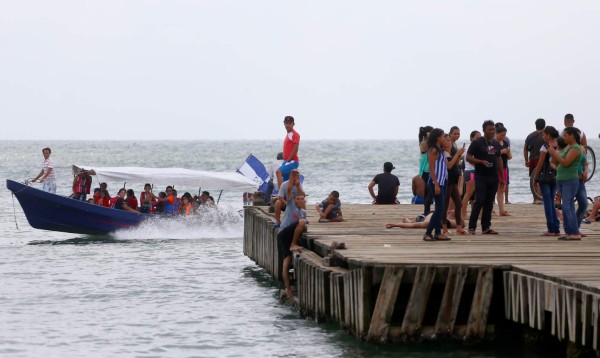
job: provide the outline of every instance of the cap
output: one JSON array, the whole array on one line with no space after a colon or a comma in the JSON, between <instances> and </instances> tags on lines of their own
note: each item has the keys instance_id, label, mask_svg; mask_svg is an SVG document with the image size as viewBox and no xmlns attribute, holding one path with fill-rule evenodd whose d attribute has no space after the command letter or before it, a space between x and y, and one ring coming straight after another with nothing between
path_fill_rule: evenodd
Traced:
<instances>
[{"instance_id":1,"label":"cap","mask_svg":"<svg viewBox=\"0 0 600 358\"><path fill-rule=\"evenodd\" d=\"M391 162L385 162L384 165L384 171L391 172L394 168L395 170L395 168Z\"/></svg>"},{"instance_id":2,"label":"cap","mask_svg":"<svg viewBox=\"0 0 600 358\"><path fill-rule=\"evenodd\" d=\"M284 118L284 122L288 122L295 123L294 120L295 119L291 116L287 116Z\"/></svg>"}]
</instances>

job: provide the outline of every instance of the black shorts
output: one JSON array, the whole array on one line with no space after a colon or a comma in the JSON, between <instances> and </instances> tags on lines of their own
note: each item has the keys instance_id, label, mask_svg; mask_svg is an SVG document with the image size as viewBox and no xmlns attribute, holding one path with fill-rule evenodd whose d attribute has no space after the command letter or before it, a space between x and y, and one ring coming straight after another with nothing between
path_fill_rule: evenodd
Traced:
<instances>
[{"instance_id":1,"label":"black shorts","mask_svg":"<svg viewBox=\"0 0 600 358\"><path fill-rule=\"evenodd\" d=\"M294 232L298 224L297 222L286 227L282 230L280 230L277 236L277 240L279 241L279 250L281 257L285 259L287 256L291 256L291 252L290 248L293 238Z\"/></svg>"}]
</instances>

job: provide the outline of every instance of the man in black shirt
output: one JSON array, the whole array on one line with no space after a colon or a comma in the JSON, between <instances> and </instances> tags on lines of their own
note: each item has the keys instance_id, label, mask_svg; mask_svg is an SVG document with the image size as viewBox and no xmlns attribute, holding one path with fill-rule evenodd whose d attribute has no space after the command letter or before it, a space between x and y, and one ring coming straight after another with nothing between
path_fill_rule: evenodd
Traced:
<instances>
[{"instance_id":1,"label":"man in black shirt","mask_svg":"<svg viewBox=\"0 0 600 358\"><path fill-rule=\"evenodd\" d=\"M476 229L478 217L481 211L481 225L483 234L497 234L497 232L491 229L491 216L495 197L499 186L504 187L503 164L500 155L500 144L494 139L495 133L494 121L489 120L484 122L482 128L484 133L482 137L472 142L467 152L467 159L471 164L475 166L475 202L470 216L469 225L469 233L474 234Z\"/></svg>"},{"instance_id":2,"label":"man in black shirt","mask_svg":"<svg viewBox=\"0 0 600 358\"><path fill-rule=\"evenodd\" d=\"M373 204L397 204L396 197L398 193L400 183L398 177L390 173L395 168L391 162L384 162L384 172L377 175L374 178L369 184L368 189L371 196L374 200ZM375 195L373 187L378 184L378 194Z\"/></svg>"},{"instance_id":3,"label":"man in black shirt","mask_svg":"<svg viewBox=\"0 0 600 358\"><path fill-rule=\"evenodd\" d=\"M525 166L529 168L529 177L532 173L536 167L540 156L540 149L544 143L543 136L543 130L546 125L545 120L539 117L535 122L536 130L528 135L525 141L523 153L524 154ZM534 197L534 204L538 204L541 202Z\"/></svg>"}]
</instances>

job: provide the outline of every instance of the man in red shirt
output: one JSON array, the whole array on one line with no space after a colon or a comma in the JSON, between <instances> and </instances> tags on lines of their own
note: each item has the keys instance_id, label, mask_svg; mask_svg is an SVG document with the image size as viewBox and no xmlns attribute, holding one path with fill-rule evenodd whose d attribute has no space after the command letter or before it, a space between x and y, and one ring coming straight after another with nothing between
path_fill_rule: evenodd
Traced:
<instances>
[{"instance_id":1,"label":"man in red shirt","mask_svg":"<svg viewBox=\"0 0 600 358\"><path fill-rule=\"evenodd\" d=\"M278 189L284 181L288 181L290 172L294 169L298 169L299 165L298 152L300 140L300 136L294 129L294 118L291 116L286 116L283 122L287 132L287 134L283 144L283 163L276 172L278 185Z\"/></svg>"}]
</instances>

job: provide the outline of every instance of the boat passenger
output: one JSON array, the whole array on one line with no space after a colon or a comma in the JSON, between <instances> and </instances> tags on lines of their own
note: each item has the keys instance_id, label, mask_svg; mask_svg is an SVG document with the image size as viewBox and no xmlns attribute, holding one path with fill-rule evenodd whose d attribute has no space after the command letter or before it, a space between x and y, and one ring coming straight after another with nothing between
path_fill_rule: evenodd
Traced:
<instances>
[{"instance_id":1,"label":"boat passenger","mask_svg":"<svg viewBox=\"0 0 600 358\"><path fill-rule=\"evenodd\" d=\"M95 188L94 191L94 199L96 203L98 203L100 198L101 192L103 190L107 190L107 183L103 182L104 183L101 183L99 188Z\"/></svg>"},{"instance_id":2,"label":"boat passenger","mask_svg":"<svg viewBox=\"0 0 600 358\"><path fill-rule=\"evenodd\" d=\"M142 213L155 213L155 209L157 201L157 197L151 192L152 187L148 182L144 187L144 191L140 195L140 209Z\"/></svg>"},{"instance_id":3,"label":"boat passenger","mask_svg":"<svg viewBox=\"0 0 600 358\"><path fill-rule=\"evenodd\" d=\"M187 191L181 198L181 204L179 208L179 214L182 215L190 215L193 213L194 207L192 203L191 204L192 199L191 195Z\"/></svg>"},{"instance_id":4,"label":"boat passenger","mask_svg":"<svg viewBox=\"0 0 600 358\"><path fill-rule=\"evenodd\" d=\"M100 195L97 201L96 200L96 204L105 207L110 207L110 200L111 198L108 191L106 190L102 190L101 188L100 193Z\"/></svg>"},{"instance_id":5,"label":"boat passenger","mask_svg":"<svg viewBox=\"0 0 600 358\"><path fill-rule=\"evenodd\" d=\"M87 171L83 170L74 177L72 188L72 198L77 200L86 201L87 196L90 192L92 181L92 177Z\"/></svg>"},{"instance_id":6,"label":"boat passenger","mask_svg":"<svg viewBox=\"0 0 600 358\"><path fill-rule=\"evenodd\" d=\"M95 205L95 200L92 198L88 198L87 201L90 205L91 204Z\"/></svg>"},{"instance_id":7,"label":"boat passenger","mask_svg":"<svg viewBox=\"0 0 600 358\"><path fill-rule=\"evenodd\" d=\"M166 198L158 198L159 201L163 203L163 213L170 215L178 215L179 201L176 190L169 185L166 190Z\"/></svg>"},{"instance_id":8,"label":"boat passenger","mask_svg":"<svg viewBox=\"0 0 600 358\"><path fill-rule=\"evenodd\" d=\"M121 188L118 193L118 195L110 201L115 203L111 207L118 210L124 210L136 213L137 214L141 214L136 210L134 209L129 207L125 198L126 196L127 191L125 188Z\"/></svg>"},{"instance_id":9,"label":"boat passenger","mask_svg":"<svg viewBox=\"0 0 600 358\"><path fill-rule=\"evenodd\" d=\"M159 200L159 198L163 198L162 199L166 198L166 193L164 192L160 192L158 196L159 197L155 197L156 199L154 210L155 213L164 213L164 202Z\"/></svg>"},{"instance_id":10,"label":"boat passenger","mask_svg":"<svg viewBox=\"0 0 600 358\"><path fill-rule=\"evenodd\" d=\"M138 206L138 199L137 199L133 190L134 189L128 189L127 192L126 200L129 207L135 210L137 210Z\"/></svg>"}]
</instances>

